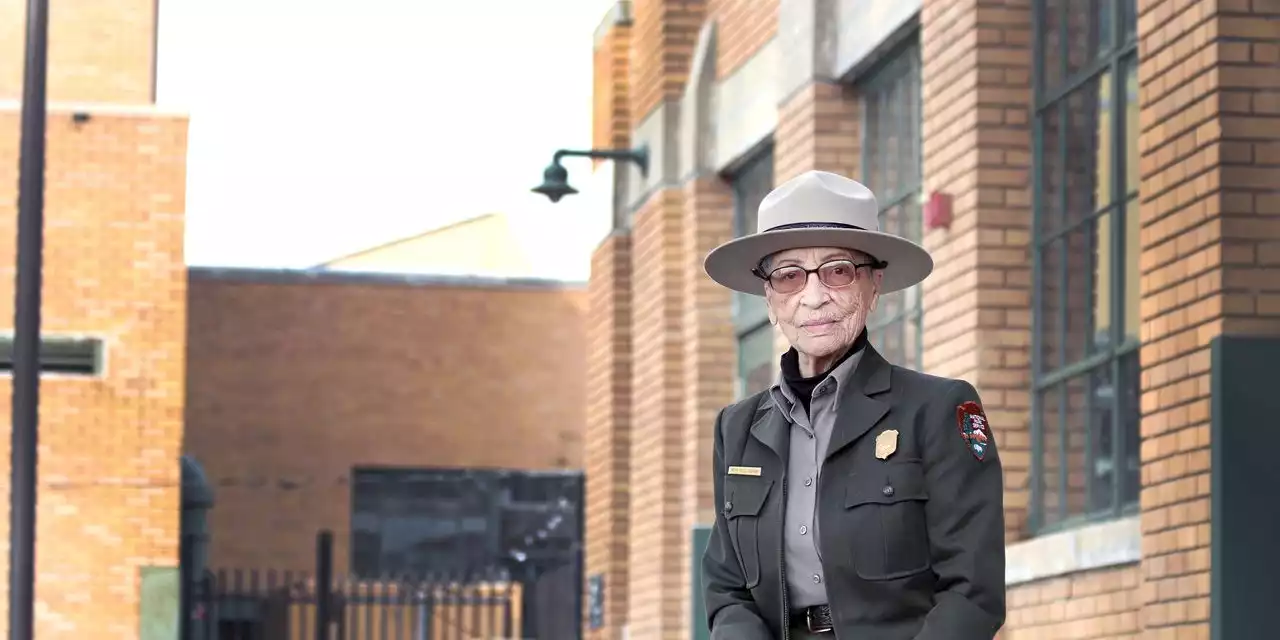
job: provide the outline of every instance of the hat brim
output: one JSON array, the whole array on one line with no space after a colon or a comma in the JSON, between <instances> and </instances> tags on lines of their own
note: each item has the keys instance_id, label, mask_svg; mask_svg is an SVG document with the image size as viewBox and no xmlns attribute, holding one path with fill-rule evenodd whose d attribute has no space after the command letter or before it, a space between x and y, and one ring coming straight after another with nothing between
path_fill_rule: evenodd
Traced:
<instances>
[{"instance_id":1,"label":"hat brim","mask_svg":"<svg viewBox=\"0 0 1280 640\"><path fill-rule=\"evenodd\" d=\"M704 262L705 272L717 283L730 289L752 295L764 296L764 282L751 272L762 258L778 252L793 249L820 247L836 247L860 251L886 263L881 286L882 294L908 288L923 281L932 271L934 263L929 253L919 245L898 236L874 231L850 229L810 228L762 232L726 242L710 252Z\"/></svg>"}]
</instances>

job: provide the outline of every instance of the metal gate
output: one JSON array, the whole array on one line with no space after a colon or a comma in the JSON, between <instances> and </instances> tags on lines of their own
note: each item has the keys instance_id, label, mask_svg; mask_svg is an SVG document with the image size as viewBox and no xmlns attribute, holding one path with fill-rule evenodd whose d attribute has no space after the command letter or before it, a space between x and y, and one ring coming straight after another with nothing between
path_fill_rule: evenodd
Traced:
<instances>
[{"instance_id":1,"label":"metal gate","mask_svg":"<svg viewBox=\"0 0 1280 640\"><path fill-rule=\"evenodd\" d=\"M464 640L522 638L522 619L523 586L499 570L480 570L462 574L368 579L339 578L333 575L333 537L325 530L317 536L317 562L314 574L268 571L207 571L197 576L184 556L181 633L181 640Z\"/></svg>"}]
</instances>

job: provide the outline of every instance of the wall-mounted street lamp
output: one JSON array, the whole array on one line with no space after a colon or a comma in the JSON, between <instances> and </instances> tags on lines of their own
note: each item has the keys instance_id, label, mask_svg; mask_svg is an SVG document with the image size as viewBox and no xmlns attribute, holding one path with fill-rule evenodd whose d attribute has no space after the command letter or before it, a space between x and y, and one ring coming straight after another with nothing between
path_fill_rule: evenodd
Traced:
<instances>
[{"instance_id":1,"label":"wall-mounted street lamp","mask_svg":"<svg viewBox=\"0 0 1280 640\"><path fill-rule=\"evenodd\" d=\"M559 201L562 197L579 193L576 189L569 185L567 179L567 171L562 164L563 157L583 157L633 162L638 166L642 176L647 175L649 156L647 146L631 150L595 149L582 151L576 150L559 150L554 153L552 162L544 172L544 182L531 191L544 195L554 203Z\"/></svg>"}]
</instances>

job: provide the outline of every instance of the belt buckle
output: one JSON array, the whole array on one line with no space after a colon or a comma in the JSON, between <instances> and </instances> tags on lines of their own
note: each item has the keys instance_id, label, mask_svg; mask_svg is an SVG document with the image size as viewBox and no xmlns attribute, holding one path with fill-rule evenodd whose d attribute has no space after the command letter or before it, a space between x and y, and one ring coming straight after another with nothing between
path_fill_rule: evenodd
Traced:
<instances>
[{"instance_id":1,"label":"belt buckle","mask_svg":"<svg viewBox=\"0 0 1280 640\"><path fill-rule=\"evenodd\" d=\"M806 627L810 633L821 634L830 633L834 630L830 621L825 624L814 620L814 613L819 610L817 606L805 608L805 619Z\"/></svg>"}]
</instances>

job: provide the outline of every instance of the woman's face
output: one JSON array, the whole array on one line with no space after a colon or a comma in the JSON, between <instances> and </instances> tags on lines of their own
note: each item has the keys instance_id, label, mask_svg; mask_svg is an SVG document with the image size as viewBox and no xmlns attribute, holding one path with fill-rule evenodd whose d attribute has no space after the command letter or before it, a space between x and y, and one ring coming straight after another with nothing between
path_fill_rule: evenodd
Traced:
<instances>
[{"instance_id":1,"label":"woman's face","mask_svg":"<svg viewBox=\"0 0 1280 640\"><path fill-rule=\"evenodd\" d=\"M800 354L820 365L843 355L865 328L868 316L877 303L882 272L867 266L856 266L852 274L853 281L845 286L831 287L823 283L818 273L810 273L801 288L791 293L780 293L770 283L764 286L770 320L780 328L790 343ZM765 273L774 273L782 267L796 266L812 271L834 261L848 261L856 265L867 265L875 260L861 252L835 248L806 248L779 252L766 260ZM834 274L848 273L848 264L834 266ZM792 271L791 278L805 278L806 274ZM818 371L825 370L825 366L817 366Z\"/></svg>"}]
</instances>

